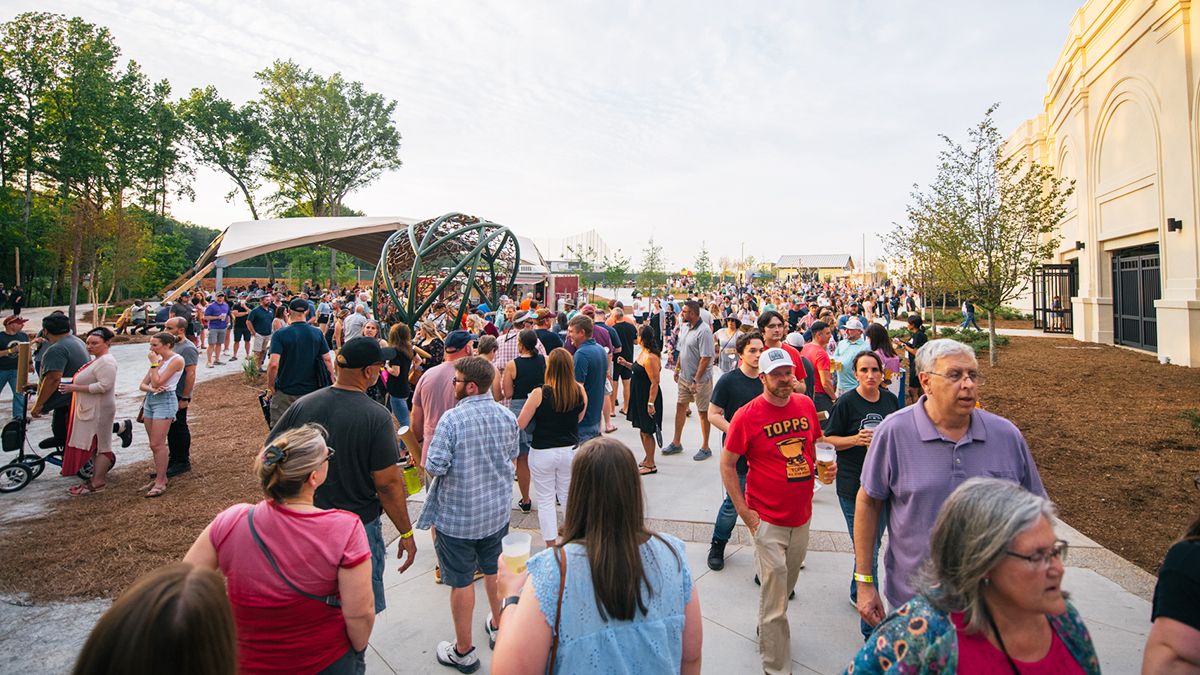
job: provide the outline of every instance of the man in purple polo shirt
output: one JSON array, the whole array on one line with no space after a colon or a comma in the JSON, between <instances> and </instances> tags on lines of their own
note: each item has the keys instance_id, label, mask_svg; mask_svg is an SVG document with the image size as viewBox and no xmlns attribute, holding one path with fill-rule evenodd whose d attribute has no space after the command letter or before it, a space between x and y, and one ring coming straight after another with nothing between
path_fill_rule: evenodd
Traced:
<instances>
[{"instance_id":1,"label":"man in purple polo shirt","mask_svg":"<svg viewBox=\"0 0 1200 675\"><path fill-rule=\"evenodd\" d=\"M856 502L854 535L858 610L865 621L876 626L886 615L871 573L872 552L880 516L886 512L889 541L884 560L886 575L885 593L890 604L897 608L915 595L912 583L914 574L929 556L929 534L942 505L953 490L971 477L988 476L1010 480L1043 497L1046 493L1028 446L1016 426L1008 420L975 407L981 378L972 348L947 338L926 342L916 355L920 383L926 393L913 405L889 416L876 429L865 461Z\"/></svg>"}]
</instances>

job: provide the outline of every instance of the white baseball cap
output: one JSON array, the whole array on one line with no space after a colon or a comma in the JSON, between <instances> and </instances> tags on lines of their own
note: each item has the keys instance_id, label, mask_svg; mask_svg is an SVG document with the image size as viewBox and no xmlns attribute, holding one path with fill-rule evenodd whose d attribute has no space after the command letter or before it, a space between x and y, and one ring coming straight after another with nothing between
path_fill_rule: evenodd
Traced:
<instances>
[{"instance_id":1,"label":"white baseball cap","mask_svg":"<svg viewBox=\"0 0 1200 675\"><path fill-rule=\"evenodd\" d=\"M770 348L763 352L759 361L759 368L761 373L767 374L780 367L794 367L794 364L789 354L784 350L780 348Z\"/></svg>"},{"instance_id":2,"label":"white baseball cap","mask_svg":"<svg viewBox=\"0 0 1200 675\"><path fill-rule=\"evenodd\" d=\"M847 322L845 326L845 330L864 330L864 327L861 321L857 318L850 318Z\"/></svg>"},{"instance_id":3,"label":"white baseball cap","mask_svg":"<svg viewBox=\"0 0 1200 675\"><path fill-rule=\"evenodd\" d=\"M804 347L805 341L802 333L798 332L793 332L786 335L785 341L790 345L797 348Z\"/></svg>"}]
</instances>

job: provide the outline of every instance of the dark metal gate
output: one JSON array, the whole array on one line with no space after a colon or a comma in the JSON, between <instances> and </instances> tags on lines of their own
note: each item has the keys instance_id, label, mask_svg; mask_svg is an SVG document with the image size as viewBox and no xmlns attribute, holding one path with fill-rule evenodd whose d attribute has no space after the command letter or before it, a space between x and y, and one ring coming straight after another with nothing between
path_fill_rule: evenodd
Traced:
<instances>
[{"instance_id":1,"label":"dark metal gate","mask_svg":"<svg viewBox=\"0 0 1200 675\"><path fill-rule=\"evenodd\" d=\"M1077 285L1078 273L1077 260L1066 264L1046 264L1034 270L1033 289L1034 327L1042 329L1045 333L1073 333L1072 320L1071 298L1077 294Z\"/></svg>"},{"instance_id":2,"label":"dark metal gate","mask_svg":"<svg viewBox=\"0 0 1200 675\"><path fill-rule=\"evenodd\" d=\"M1157 351L1157 319L1154 301L1161 298L1160 257L1158 245L1115 251L1112 259L1114 314L1114 343L1152 351Z\"/></svg>"}]
</instances>

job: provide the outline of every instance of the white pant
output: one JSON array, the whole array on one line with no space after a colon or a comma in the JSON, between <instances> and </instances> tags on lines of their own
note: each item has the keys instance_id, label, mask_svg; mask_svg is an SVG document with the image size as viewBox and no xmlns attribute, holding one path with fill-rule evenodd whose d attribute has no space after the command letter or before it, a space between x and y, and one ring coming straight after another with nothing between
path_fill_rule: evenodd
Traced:
<instances>
[{"instance_id":1,"label":"white pant","mask_svg":"<svg viewBox=\"0 0 1200 675\"><path fill-rule=\"evenodd\" d=\"M537 505L539 524L543 540L554 541L558 535L556 496L565 513L567 505L571 466L576 448L571 446L542 449L531 449L528 458L534 493L533 498Z\"/></svg>"}]
</instances>

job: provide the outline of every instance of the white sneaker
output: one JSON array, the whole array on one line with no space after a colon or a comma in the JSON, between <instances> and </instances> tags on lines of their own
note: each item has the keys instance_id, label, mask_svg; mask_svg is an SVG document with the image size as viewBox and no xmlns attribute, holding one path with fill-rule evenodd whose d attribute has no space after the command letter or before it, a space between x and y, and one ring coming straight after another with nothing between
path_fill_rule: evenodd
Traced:
<instances>
[{"instance_id":1,"label":"white sneaker","mask_svg":"<svg viewBox=\"0 0 1200 675\"><path fill-rule=\"evenodd\" d=\"M472 673L479 669L480 663L473 646L466 654L458 654L454 641L442 641L437 645L436 654L438 662L444 665L457 668L461 673Z\"/></svg>"}]
</instances>

